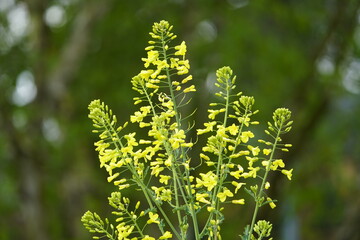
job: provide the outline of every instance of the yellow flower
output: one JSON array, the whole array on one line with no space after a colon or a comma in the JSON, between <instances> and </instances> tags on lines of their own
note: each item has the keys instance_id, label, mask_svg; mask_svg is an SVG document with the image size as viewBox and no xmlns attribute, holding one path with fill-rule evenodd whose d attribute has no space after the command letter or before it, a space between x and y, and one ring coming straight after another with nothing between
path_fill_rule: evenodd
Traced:
<instances>
[{"instance_id":1,"label":"yellow flower","mask_svg":"<svg viewBox=\"0 0 360 240\"><path fill-rule=\"evenodd\" d=\"M180 144L185 142L185 140L184 140L186 136L185 135L184 130L175 129L174 134L170 137L169 142L170 142L173 149L176 149L180 147Z\"/></svg>"},{"instance_id":2,"label":"yellow flower","mask_svg":"<svg viewBox=\"0 0 360 240\"><path fill-rule=\"evenodd\" d=\"M239 189L244 185L245 185L245 183L235 182L237 181L232 181L232 185L236 186L235 187L235 195Z\"/></svg>"},{"instance_id":3,"label":"yellow flower","mask_svg":"<svg viewBox=\"0 0 360 240\"><path fill-rule=\"evenodd\" d=\"M206 199L204 199L210 195L206 193L197 193L196 196L196 200L203 203L210 204L210 201Z\"/></svg>"},{"instance_id":4,"label":"yellow flower","mask_svg":"<svg viewBox=\"0 0 360 240\"><path fill-rule=\"evenodd\" d=\"M204 123L204 126L207 128L203 129L197 129L197 134L200 135L208 132L213 131L213 127L217 124L216 123L215 121L212 122Z\"/></svg>"},{"instance_id":5,"label":"yellow flower","mask_svg":"<svg viewBox=\"0 0 360 240\"><path fill-rule=\"evenodd\" d=\"M270 162L269 160L264 160L263 162L262 160L262 165L267 168Z\"/></svg>"},{"instance_id":6,"label":"yellow flower","mask_svg":"<svg viewBox=\"0 0 360 240\"><path fill-rule=\"evenodd\" d=\"M158 219L159 215L157 214L152 213L154 212L149 212L149 221L148 219L147 224L155 223L158 224L160 223Z\"/></svg>"},{"instance_id":7,"label":"yellow flower","mask_svg":"<svg viewBox=\"0 0 360 240\"><path fill-rule=\"evenodd\" d=\"M159 165L156 165L150 168L152 169L151 175L155 175L157 177L164 169L164 167L160 167Z\"/></svg>"},{"instance_id":8,"label":"yellow flower","mask_svg":"<svg viewBox=\"0 0 360 240\"><path fill-rule=\"evenodd\" d=\"M150 64L155 62L158 58L159 56L159 52L157 51L151 50L147 52L148 57L147 58L143 58L141 59L145 62L144 66L147 68L148 68Z\"/></svg>"},{"instance_id":9,"label":"yellow flower","mask_svg":"<svg viewBox=\"0 0 360 240\"><path fill-rule=\"evenodd\" d=\"M126 183L127 180L124 178L119 180L118 180L114 182L114 185L118 185Z\"/></svg>"},{"instance_id":10,"label":"yellow flower","mask_svg":"<svg viewBox=\"0 0 360 240\"><path fill-rule=\"evenodd\" d=\"M140 122L139 125L140 129L141 128L147 127L152 125L149 123Z\"/></svg>"},{"instance_id":11,"label":"yellow flower","mask_svg":"<svg viewBox=\"0 0 360 240\"><path fill-rule=\"evenodd\" d=\"M191 86L183 90L185 91L182 92L186 93L191 92L195 92L196 90L194 85L191 85Z\"/></svg>"},{"instance_id":12,"label":"yellow flower","mask_svg":"<svg viewBox=\"0 0 360 240\"><path fill-rule=\"evenodd\" d=\"M217 195L217 196L221 202L224 202L225 201L227 197L232 197L234 196L232 192L228 189L225 186L223 189L223 192L219 192Z\"/></svg>"},{"instance_id":13,"label":"yellow flower","mask_svg":"<svg viewBox=\"0 0 360 240\"><path fill-rule=\"evenodd\" d=\"M200 158L201 158L207 161L210 161L210 158L206 155L202 153L200 153Z\"/></svg>"},{"instance_id":14,"label":"yellow flower","mask_svg":"<svg viewBox=\"0 0 360 240\"><path fill-rule=\"evenodd\" d=\"M250 154L250 152L246 150L244 151L245 150L241 151L237 152L239 153L232 154L228 157L232 158L237 158L241 156Z\"/></svg>"},{"instance_id":15,"label":"yellow flower","mask_svg":"<svg viewBox=\"0 0 360 240\"><path fill-rule=\"evenodd\" d=\"M178 70L177 74L179 75L183 75L188 73L189 72L188 68L186 68L183 64L182 66L178 66L176 69Z\"/></svg>"},{"instance_id":16,"label":"yellow flower","mask_svg":"<svg viewBox=\"0 0 360 240\"><path fill-rule=\"evenodd\" d=\"M171 110L173 109L174 105L173 100L172 102L169 98L168 101L166 101L162 102L162 106L163 106Z\"/></svg>"},{"instance_id":17,"label":"yellow flower","mask_svg":"<svg viewBox=\"0 0 360 240\"><path fill-rule=\"evenodd\" d=\"M250 162L248 163L250 168L251 167L253 166L253 162L254 164L257 160L258 162L258 157L252 157L246 156L246 160L247 160Z\"/></svg>"},{"instance_id":18,"label":"yellow flower","mask_svg":"<svg viewBox=\"0 0 360 240\"><path fill-rule=\"evenodd\" d=\"M267 201L269 201L269 205L273 210L276 206L276 205L273 200L269 197L267 197Z\"/></svg>"},{"instance_id":19,"label":"yellow flower","mask_svg":"<svg viewBox=\"0 0 360 240\"><path fill-rule=\"evenodd\" d=\"M178 63L187 69L191 69L190 68L189 60L181 60L179 61L178 62Z\"/></svg>"},{"instance_id":20,"label":"yellow flower","mask_svg":"<svg viewBox=\"0 0 360 240\"><path fill-rule=\"evenodd\" d=\"M260 169L260 167L254 167L256 168L251 167L247 168L251 171L247 172L246 172L242 174L242 177L247 178L251 177L256 178L257 174L257 171L261 170Z\"/></svg>"},{"instance_id":21,"label":"yellow flower","mask_svg":"<svg viewBox=\"0 0 360 240\"><path fill-rule=\"evenodd\" d=\"M233 124L227 128L230 134L232 135L236 135L238 132L239 127L237 125Z\"/></svg>"},{"instance_id":22,"label":"yellow flower","mask_svg":"<svg viewBox=\"0 0 360 240\"><path fill-rule=\"evenodd\" d=\"M166 175L160 175L160 180L159 181L160 183L164 183L166 186L168 183L169 179L171 179L171 177Z\"/></svg>"},{"instance_id":23,"label":"yellow flower","mask_svg":"<svg viewBox=\"0 0 360 240\"><path fill-rule=\"evenodd\" d=\"M215 116L221 112L218 110L207 109L209 110L207 111L211 114L208 115L208 118L213 120L214 118L215 120Z\"/></svg>"},{"instance_id":24,"label":"yellow flower","mask_svg":"<svg viewBox=\"0 0 360 240\"><path fill-rule=\"evenodd\" d=\"M272 150L270 149L263 149L264 156L265 155L269 155L270 154Z\"/></svg>"},{"instance_id":25,"label":"yellow flower","mask_svg":"<svg viewBox=\"0 0 360 240\"><path fill-rule=\"evenodd\" d=\"M240 123L244 123L244 125L248 127L249 126L250 118L248 117L239 117L238 120Z\"/></svg>"},{"instance_id":26,"label":"yellow flower","mask_svg":"<svg viewBox=\"0 0 360 240\"><path fill-rule=\"evenodd\" d=\"M120 175L120 173L115 173L115 174L108 177L107 180L109 182L110 182L116 178L116 177Z\"/></svg>"},{"instance_id":27,"label":"yellow flower","mask_svg":"<svg viewBox=\"0 0 360 240\"><path fill-rule=\"evenodd\" d=\"M289 170L282 169L284 170L280 171L285 175L286 175L289 180L291 180L292 176L292 173L293 169Z\"/></svg>"},{"instance_id":28,"label":"yellow flower","mask_svg":"<svg viewBox=\"0 0 360 240\"><path fill-rule=\"evenodd\" d=\"M173 68L177 68L178 66L178 64L179 58L170 58L170 67Z\"/></svg>"},{"instance_id":29,"label":"yellow flower","mask_svg":"<svg viewBox=\"0 0 360 240\"><path fill-rule=\"evenodd\" d=\"M228 135L226 133L226 128L222 127L224 126L218 125L217 136L223 138L228 138Z\"/></svg>"},{"instance_id":30,"label":"yellow flower","mask_svg":"<svg viewBox=\"0 0 360 240\"><path fill-rule=\"evenodd\" d=\"M271 169L274 170L275 170L279 167L283 168L284 166L285 168L285 165L282 159L277 159L273 161L272 164Z\"/></svg>"},{"instance_id":31,"label":"yellow flower","mask_svg":"<svg viewBox=\"0 0 360 240\"><path fill-rule=\"evenodd\" d=\"M181 81L181 84L184 84L193 79L192 75L190 75L188 76Z\"/></svg>"},{"instance_id":32,"label":"yellow flower","mask_svg":"<svg viewBox=\"0 0 360 240\"><path fill-rule=\"evenodd\" d=\"M211 212L215 210L215 208L211 206L208 206L207 209L208 212Z\"/></svg>"},{"instance_id":33,"label":"yellow flower","mask_svg":"<svg viewBox=\"0 0 360 240\"><path fill-rule=\"evenodd\" d=\"M242 173L243 173L243 169L240 169L236 171L232 171L231 170L230 175L236 178L237 179L239 179L240 178Z\"/></svg>"},{"instance_id":34,"label":"yellow flower","mask_svg":"<svg viewBox=\"0 0 360 240\"><path fill-rule=\"evenodd\" d=\"M158 75L162 69L166 68L170 67L169 66L166 60L157 60L153 63L156 65L157 65L157 70L155 71L159 73L157 74L155 75ZM152 76L150 76L153 78L156 78Z\"/></svg>"},{"instance_id":35,"label":"yellow flower","mask_svg":"<svg viewBox=\"0 0 360 240\"><path fill-rule=\"evenodd\" d=\"M172 195L172 193L170 189L163 189L161 193L160 198L162 201L171 201L172 197L171 193Z\"/></svg>"},{"instance_id":36,"label":"yellow flower","mask_svg":"<svg viewBox=\"0 0 360 240\"><path fill-rule=\"evenodd\" d=\"M180 55L184 56L187 50L186 47L185 41L181 41L183 42L180 44L181 45L175 46L175 50L179 50L175 52L175 55Z\"/></svg>"},{"instance_id":37,"label":"yellow flower","mask_svg":"<svg viewBox=\"0 0 360 240\"><path fill-rule=\"evenodd\" d=\"M201 179L197 178L196 179L196 183L197 181L196 187L200 187L202 186L206 187L208 191L210 191L216 186L218 178L213 172L209 171L209 172L205 174L201 173L200 172Z\"/></svg>"},{"instance_id":38,"label":"yellow flower","mask_svg":"<svg viewBox=\"0 0 360 240\"><path fill-rule=\"evenodd\" d=\"M151 189L154 190L155 194L156 194L157 198L159 198L162 191L162 190L166 189L164 187L160 187L152 186Z\"/></svg>"},{"instance_id":39,"label":"yellow flower","mask_svg":"<svg viewBox=\"0 0 360 240\"><path fill-rule=\"evenodd\" d=\"M244 131L243 133L242 131L240 138L243 143L247 143L248 142L249 138L253 138L254 136L254 134L250 131Z\"/></svg>"},{"instance_id":40,"label":"yellow flower","mask_svg":"<svg viewBox=\"0 0 360 240\"><path fill-rule=\"evenodd\" d=\"M139 76L143 79L148 80L151 75L153 74L154 70L149 69L147 70L142 70L139 74Z\"/></svg>"},{"instance_id":41,"label":"yellow flower","mask_svg":"<svg viewBox=\"0 0 360 240\"><path fill-rule=\"evenodd\" d=\"M233 205L234 204L238 204L243 205L245 204L245 199L239 199L235 200L232 200Z\"/></svg>"},{"instance_id":42,"label":"yellow flower","mask_svg":"<svg viewBox=\"0 0 360 240\"><path fill-rule=\"evenodd\" d=\"M124 239L128 239L127 237L131 234L134 228L134 226L124 225L125 224L120 224L117 226L118 234L118 239L120 240Z\"/></svg>"},{"instance_id":43,"label":"yellow flower","mask_svg":"<svg viewBox=\"0 0 360 240\"><path fill-rule=\"evenodd\" d=\"M260 151L259 147L254 147L250 145L248 145L248 149L251 151L253 156L257 156L258 155Z\"/></svg>"},{"instance_id":44,"label":"yellow flower","mask_svg":"<svg viewBox=\"0 0 360 240\"><path fill-rule=\"evenodd\" d=\"M160 239L167 239L172 238L172 234L168 231L167 231L158 239L162 240Z\"/></svg>"}]
</instances>

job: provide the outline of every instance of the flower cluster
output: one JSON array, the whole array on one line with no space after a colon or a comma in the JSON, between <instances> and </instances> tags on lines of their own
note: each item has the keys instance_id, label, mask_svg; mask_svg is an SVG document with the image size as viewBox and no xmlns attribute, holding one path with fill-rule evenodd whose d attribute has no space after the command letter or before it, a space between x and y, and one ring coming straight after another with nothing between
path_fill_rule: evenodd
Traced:
<instances>
[{"instance_id":1,"label":"flower cluster","mask_svg":"<svg viewBox=\"0 0 360 240\"><path fill-rule=\"evenodd\" d=\"M218 101L210 104L208 111L208 120L201 129L196 129L197 137L205 135L207 141L198 157L190 155L195 142L189 139L188 133L192 129L180 112L181 107L189 103L188 93L196 91L195 85L191 84L192 77L189 73L190 66L186 56L187 47L184 41L174 47L171 42L177 38L171 31L173 27L165 20L153 25L149 46L145 48L148 57L142 59L145 68L131 80L133 88L140 95L133 99L138 108L130 118L130 122L145 130L147 136L139 138L135 132L122 134L128 123L118 126L117 118L107 106L99 100L92 101L89 106L90 114L95 130L99 135L100 140L95 143L99 156L100 164L108 173L108 181L113 183L118 189L109 196L109 205L115 209L113 213L116 217L116 225L110 224L107 219L103 221L96 213L86 212L82 219L84 224L91 232L102 234L96 238L105 237L115 240L125 240L186 239L191 229L196 240L205 239L221 239L221 225L225 219L223 213L224 203L245 204L244 192L252 196L256 204L253 218L242 237L247 240L255 239L254 234L269 237L271 230L271 224L263 220L256 222L257 209L267 204L273 209L276 203L265 193L270 187L267 177L270 171L279 171L291 180L292 170L286 170L284 160L274 158L277 151L287 151L291 145L281 143L281 136L291 130L290 111L284 108L279 108L274 112L273 120L265 131L270 140L262 140L254 141L255 135L250 128L260 123L252 119L257 112L254 108L254 98L235 91L235 77L230 67L222 67L216 72L217 80L215 85L219 90L216 94ZM144 197L142 201L132 204L129 198L125 197L127 190L140 190ZM196 158L207 166L199 169L191 162L191 158ZM199 215L207 215L207 221L199 223ZM258 184L249 183L249 178L259 180Z\"/></svg>"}]
</instances>

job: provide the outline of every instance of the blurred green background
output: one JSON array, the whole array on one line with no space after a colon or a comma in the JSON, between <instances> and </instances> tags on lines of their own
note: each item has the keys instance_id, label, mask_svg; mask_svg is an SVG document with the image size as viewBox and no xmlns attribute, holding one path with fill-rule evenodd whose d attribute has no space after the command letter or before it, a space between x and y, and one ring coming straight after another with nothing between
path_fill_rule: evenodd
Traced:
<instances>
[{"instance_id":1,"label":"blurred green background","mask_svg":"<svg viewBox=\"0 0 360 240\"><path fill-rule=\"evenodd\" d=\"M360 240L360 0L273 0L153 0L149 1L83 0L0 0L0 239L25 240L90 239L90 235L82 227L80 219L85 210L91 209L105 216L110 212L106 198L114 188L106 182L106 173L99 166L93 146L96 136L91 133L91 122L87 117L87 105L92 99L100 98L112 107L121 122L127 121L133 110L132 99L135 95L130 86L130 79L142 69L141 57L145 56L144 48L153 22L165 19L174 25L174 32L187 42L189 57L196 85L199 90L192 103L198 110L197 121L203 121L204 109L211 98L207 87L212 83L216 69L225 65L231 66L238 77L238 86L244 93L255 97L257 108L261 110L256 119L263 122L270 120L272 111L278 107L288 107L293 111L294 127L286 140L294 146L289 154L284 155L288 168L294 168L293 180L289 183L283 175L272 177L272 197L280 200L274 211L262 210L260 218L269 219L274 223L274 239L291 240L307 239ZM231 240L243 231L244 224L249 222L250 210L243 207L226 213L227 222L224 226L224 239Z\"/></svg>"}]
</instances>

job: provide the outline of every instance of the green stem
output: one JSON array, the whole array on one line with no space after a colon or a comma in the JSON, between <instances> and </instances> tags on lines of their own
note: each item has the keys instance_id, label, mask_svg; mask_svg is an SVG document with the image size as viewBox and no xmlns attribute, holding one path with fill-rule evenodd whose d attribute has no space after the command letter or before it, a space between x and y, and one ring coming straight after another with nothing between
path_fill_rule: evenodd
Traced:
<instances>
[{"instance_id":1,"label":"green stem","mask_svg":"<svg viewBox=\"0 0 360 240\"><path fill-rule=\"evenodd\" d=\"M181 123L176 100L170 74L169 68L166 68L166 73L170 95L174 105L175 116L177 125L181 130ZM196 240L200 240L198 224L196 213L193 207L193 204L190 203L190 205L186 204L189 208L191 217L192 217L193 225L195 234L195 238ZM190 196L188 198L193 199L189 177L189 171L185 168L186 175L188 180L188 185L189 191L187 191ZM166 61L167 60L167 56L164 38L162 35L162 51L163 57ZM180 147L181 151L181 155L184 161L186 161L186 156L185 151L183 147ZM181 218L180 211L177 211L178 219L179 219L179 223L181 223ZM176 197L177 205L179 201L178 196L176 193ZM187 202L186 200L187 196L183 195L184 201ZM183 188L179 185L180 189L182 189ZM175 154L174 157L176 158ZM176 172L175 175L177 176Z\"/></svg>"},{"instance_id":2,"label":"green stem","mask_svg":"<svg viewBox=\"0 0 360 240\"><path fill-rule=\"evenodd\" d=\"M223 161L223 156L222 154L224 149L223 145L223 141L221 141L221 145L219 151L217 167L216 172L216 176L219 176L219 182L214 189L214 190L211 203L215 203L215 207L218 211L220 206L217 196L221 189L223 185L224 179L225 181L226 176L224 173L224 169L222 169ZM229 108L230 104L229 103L231 86L227 85L226 86L226 97L225 110L223 123L223 127L225 128L227 124ZM215 227L213 228L215 239L217 239L217 228ZM208 219L210 219L213 217L213 213L211 213ZM217 220L217 218L218 214L215 215L215 220ZM228 79L226 79L227 84L229 83ZM207 227L205 224L205 228Z\"/></svg>"},{"instance_id":3,"label":"green stem","mask_svg":"<svg viewBox=\"0 0 360 240\"><path fill-rule=\"evenodd\" d=\"M266 168L265 172L261 185L260 189L257 193L255 197L256 204L255 207L253 215L249 232L248 239L246 240L250 240L253 230L260 205L260 201L259 201L263 193L267 178L268 174L270 171L270 167L272 163L274 154L278 141L280 135L283 122L282 122L279 127L276 135L271 154L269 160L269 162Z\"/></svg>"},{"instance_id":4,"label":"green stem","mask_svg":"<svg viewBox=\"0 0 360 240\"><path fill-rule=\"evenodd\" d=\"M134 227L135 226L141 237L142 239L144 236L144 235L142 231L142 230L137 223L137 221L133 218L131 213L126 209L125 213L126 211L126 213L129 217L133 223Z\"/></svg>"},{"instance_id":5,"label":"green stem","mask_svg":"<svg viewBox=\"0 0 360 240\"><path fill-rule=\"evenodd\" d=\"M161 213L167 223L171 229L178 239L182 239L180 235L176 229L173 225L172 223L159 203L153 198L152 199L154 202L157 208Z\"/></svg>"}]
</instances>

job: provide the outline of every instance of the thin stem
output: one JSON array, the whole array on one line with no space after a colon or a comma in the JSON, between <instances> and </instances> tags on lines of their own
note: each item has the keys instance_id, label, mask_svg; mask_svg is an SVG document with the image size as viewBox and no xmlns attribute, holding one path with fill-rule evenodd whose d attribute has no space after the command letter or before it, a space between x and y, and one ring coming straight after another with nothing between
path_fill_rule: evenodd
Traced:
<instances>
[{"instance_id":1,"label":"thin stem","mask_svg":"<svg viewBox=\"0 0 360 240\"><path fill-rule=\"evenodd\" d=\"M168 217L163 209L159 203L152 198L155 204L160 211L165 220L168 224L171 229L178 239L182 239L180 235L177 231Z\"/></svg>"},{"instance_id":2,"label":"thin stem","mask_svg":"<svg viewBox=\"0 0 360 240\"><path fill-rule=\"evenodd\" d=\"M136 219L134 219L131 213L126 209L126 211L125 211L133 223L133 224L136 228L142 238L144 237L143 231L142 230L137 223Z\"/></svg>"},{"instance_id":3,"label":"thin stem","mask_svg":"<svg viewBox=\"0 0 360 240\"><path fill-rule=\"evenodd\" d=\"M255 197L256 204L255 207L253 215L249 233L248 238L247 240L250 240L253 230L260 205L259 199L263 193L267 178L268 174L269 173L271 164L272 164L274 153L275 152L278 141L283 123L282 121L278 129L273 146L269 160L269 162L266 168L264 176L262 180L261 186Z\"/></svg>"},{"instance_id":4,"label":"thin stem","mask_svg":"<svg viewBox=\"0 0 360 240\"><path fill-rule=\"evenodd\" d=\"M170 95L174 105L175 116L177 125L181 130L181 124L177 103L172 84L169 68L166 68L166 73ZM192 216L194 230L195 234L195 238L196 240L200 240L199 233L197 218L195 211L192 204L188 205L189 204L186 205L189 207L191 218ZM163 36L161 37L162 41L162 53L165 60L167 60L166 45L165 41ZM186 192L190 195L190 199L193 199L191 191L191 187L189 177L189 171L185 168L186 175L188 180L188 185L189 191ZM184 161L186 161L186 156L185 151L183 147L180 147L181 151L181 155ZM179 220L179 223L181 223L181 216L180 211L177 211L177 215ZM175 196L177 204L178 204L179 200L178 198L178 194L175 194ZM184 201L186 201L186 197L187 196L183 195ZM181 184L179 187L181 188ZM176 157L175 154L174 157Z\"/></svg>"}]
</instances>

